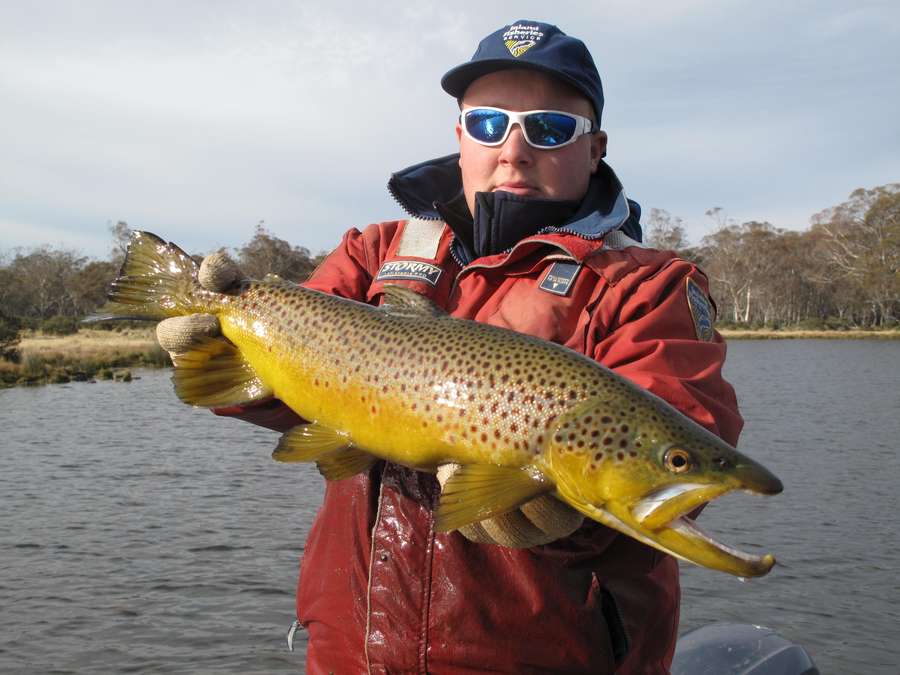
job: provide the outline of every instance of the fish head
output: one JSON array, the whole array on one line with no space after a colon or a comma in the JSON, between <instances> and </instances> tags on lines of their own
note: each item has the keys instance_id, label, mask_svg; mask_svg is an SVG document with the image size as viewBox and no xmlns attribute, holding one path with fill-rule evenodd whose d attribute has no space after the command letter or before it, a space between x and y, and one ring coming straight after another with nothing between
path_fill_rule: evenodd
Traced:
<instances>
[{"instance_id":1,"label":"fish head","mask_svg":"<svg viewBox=\"0 0 900 675\"><path fill-rule=\"evenodd\" d=\"M550 440L549 456L558 496L587 516L662 551L691 562L744 577L766 575L775 562L773 555L753 556L716 541L696 525L689 515L706 503L737 490L764 495L778 494L784 487L770 471L662 401L643 395L615 406L588 401L563 417Z\"/></svg>"}]
</instances>

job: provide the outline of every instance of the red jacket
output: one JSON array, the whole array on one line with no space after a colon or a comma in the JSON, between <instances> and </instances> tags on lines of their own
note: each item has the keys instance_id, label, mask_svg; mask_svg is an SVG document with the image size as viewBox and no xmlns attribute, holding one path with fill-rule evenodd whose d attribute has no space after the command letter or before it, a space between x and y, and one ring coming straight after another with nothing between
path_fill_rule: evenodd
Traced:
<instances>
[{"instance_id":1,"label":"red jacket","mask_svg":"<svg viewBox=\"0 0 900 675\"><path fill-rule=\"evenodd\" d=\"M305 545L297 597L297 617L309 632L307 673L608 673L667 673L677 634L679 599L678 567L674 559L591 521L572 536L549 545L523 550L471 543L458 533L434 534L432 512L440 491L433 476L380 462L369 474L327 484L325 498ZM702 308L689 300L690 282L707 294L707 280L695 266L668 253L640 247L617 231L595 240L557 231L521 240L510 252L481 258L462 269L451 252L452 232L441 223L413 220L405 237L406 221L385 222L349 232L305 286L378 305L385 282L402 284L433 299L455 317L472 319L552 340L590 356L656 394L734 445L742 425L732 388L720 376L726 347L718 334L704 329ZM247 419L275 428L289 428L298 419L281 405L240 411Z\"/></svg>"}]
</instances>

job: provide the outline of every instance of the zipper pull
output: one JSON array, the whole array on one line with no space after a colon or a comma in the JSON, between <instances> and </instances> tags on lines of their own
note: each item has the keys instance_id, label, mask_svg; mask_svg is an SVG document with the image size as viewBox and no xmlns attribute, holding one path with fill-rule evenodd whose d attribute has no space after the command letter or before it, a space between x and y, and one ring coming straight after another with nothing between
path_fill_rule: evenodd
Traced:
<instances>
[{"instance_id":1,"label":"zipper pull","mask_svg":"<svg viewBox=\"0 0 900 675\"><path fill-rule=\"evenodd\" d=\"M303 629L299 621L300 620L295 619L291 625L287 635L287 645L290 652L294 651L293 643L295 634L299 629Z\"/></svg>"}]
</instances>

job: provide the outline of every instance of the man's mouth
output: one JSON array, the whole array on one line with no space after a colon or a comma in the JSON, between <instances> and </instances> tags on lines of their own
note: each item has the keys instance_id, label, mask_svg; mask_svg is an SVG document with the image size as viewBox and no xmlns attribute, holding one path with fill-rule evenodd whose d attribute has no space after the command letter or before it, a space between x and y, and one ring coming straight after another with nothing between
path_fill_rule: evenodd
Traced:
<instances>
[{"instance_id":1,"label":"man's mouth","mask_svg":"<svg viewBox=\"0 0 900 675\"><path fill-rule=\"evenodd\" d=\"M494 191L504 191L519 195L534 195L539 193L536 187L529 183L522 181L508 181L494 186Z\"/></svg>"}]
</instances>

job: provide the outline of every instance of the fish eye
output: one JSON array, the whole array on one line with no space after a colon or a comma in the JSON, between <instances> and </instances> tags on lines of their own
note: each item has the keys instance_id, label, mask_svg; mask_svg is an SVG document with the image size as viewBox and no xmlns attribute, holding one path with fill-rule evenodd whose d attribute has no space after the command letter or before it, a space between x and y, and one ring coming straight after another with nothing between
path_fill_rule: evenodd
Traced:
<instances>
[{"instance_id":1,"label":"fish eye","mask_svg":"<svg viewBox=\"0 0 900 675\"><path fill-rule=\"evenodd\" d=\"M688 471L691 467L691 459L688 452L680 448L671 448L665 453L664 462L666 469L673 473L679 474Z\"/></svg>"}]
</instances>

